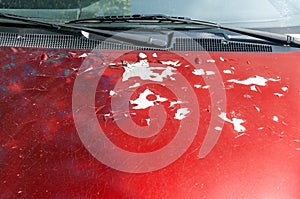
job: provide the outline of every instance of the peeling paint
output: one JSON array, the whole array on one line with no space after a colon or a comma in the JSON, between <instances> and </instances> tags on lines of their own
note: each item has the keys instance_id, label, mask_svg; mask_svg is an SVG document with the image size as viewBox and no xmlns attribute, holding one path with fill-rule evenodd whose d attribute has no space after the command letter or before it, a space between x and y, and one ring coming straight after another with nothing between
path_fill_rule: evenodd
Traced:
<instances>
[{"instance_id":1,"label":"peeling paint","mask_svg":"<svg viewBox=\"0 0 300 199\"><path fill-rule=\"evenodd\" d=\"M179 100L177 101L170 101L170 106L168 107L172 107L177 104L182 104L183 102Z\"/></svg>"},{"instance_id":2,"label":"peeling paint","mask_svg":"<svg viewBox=\"0 0 300 199\"><path fill-rule=\"evenodd\" d=\"M110 89L110 94L109 92L110 96L113 96L117 94L115 91L111 90Z\"/></svg>"},{"instance_id":3,"label":"peeling paint","mask_svg":"<svg viewBox=\"0 0 300 199\"><path fill-rule=\"evenodd\" d=\"M194 69L194 71L192 73L195 75L200 75L198 76L202 75L205 75L205 73L203 69Z\"/></svg>"},{"instance_id":4,"label":"peeling paint","mask_svg":"<svg viewBox=\"0 0 300 199\"><path fill-rule=\"evenodd\" d=\"M207 62L210 63L214 63L217 62L213 59L208 59Z\"/></svg>"},{"instance_id":5,"label":"peeling paint","mask_svg":"<svg viewBox=\"0 0 300 199\"><path fill-rule=\"evenodd\" d=\"M192 73L195 75L199 75L197 76L204 75L215 75L215 72L213 71L205 71L202 69L194 69Z\"/></svg>"},{"instance_id":6,"label":"peeling paint","mask_svg":"<svg viewBox=\"0 0 300 199\"><path fill-rule=\"evenodd\" d=\"M250 86L250 90L252 91L256 91L257 92L258 91L255 85L251 85L253 86Z\"/></svg>"},{"instance_id":7,"label":"peeling paint","mask_svg":"<svg viewBox=\"0 0 300 199\"><path fill-rule=\"evenodd\" d=\"M255 105L255 109L259 112L260 112L260 108L256 106Z\"/></svg>"},{"instance_id":8,"label":"peeling paint","mask_svg":"<svg viewBox=\"0 0 300 199\"><path fill-rule=\"evenodd\" d=\"M111 115L111 113L107 113L103 115L106 117L110 117Z\"/></svg>"},{"instance_id":9,"label":"peeling paint","mask_svg":"<svg viewBox=\"0 0 300 199\"><path fill-rule=\"evenodd\" d=\"M289 91L288 90L288 87L282 87L281 90L285 92Z\"/></svg>"},{"instance_id":10,"label":"peeling paint","mask_svg":"<svg viewBox=\"0 0 300 199\"><path fill-rule=\"evenodd\" d=\"M128 63L127 66L124 67L125 71L124 70L122 81L126 81L130 78L134 77L138 77L143 80L149 80L158 82L162 82L164 78L170 77L175 74L177 73L172 72L176 70L176 69L172 67L150 67L148 61L146 60L142 60L138 62L131 64ZM161 71L161 73L155 72L153 71L158 71L156 70Z\"/></svg>"},{"instance_id":11,"label":"peeling paint","mask_svg":"<svg viewBox=\"0 0 300 199\"><path fill-rule=\"evenodd\" d=\"M231 70L223 70L223 73L228 74L233 74L233 71Z\"/></svg>"},{"instance_id":12,"label":"peeling paint","mask_svg":"<svg viewBox=\"0 0 300 199\"><path fill-rule=\"evenodd\" d=\"M276 116L273 116L273 121L278 122L279 120L280 119Z\"/></svg>"},{"instance_id":13,"label":"peeling paint","mask_svg":"<svg viewBox=\"0 0 300 199\"><path fill-rule=\"evenodd\" d=\"M139 52L139 56L142 60L143 59L147 58L147 55L141 52L140 54Z\"/></svg>"},{"instance_id":14,"label":"peeling paint","mask_svg":"<svg viewBox=\"0 0 300 199\"><path fill-rule=\"evenodd\" d=\"M181 120L187 117L187 114L191 112L190 111L188 108L180 108L180 110L179 108L175 114L174 119Z\"/></svg>"},{"instance_id":15,"label":"peeling paint","mask_svg":"<svg viewBox=\"0 0 300 199\"><path fill-rule=\"evenodd\" d=\"M197 88L201 88L201 85L199 84L195 84L194 87Z\"/></svg>"},{"instance_id":16,"label":"peeling paint","mask_svg":"<svg viewBox=\"0 0 300 199\"><path fill-rule=\"evenodd\" d=\"M283 97L284 95L280 93L274 93L274 95L279 97Z\"/></svg>"},{"instance_id":17,"label":"peeling paint","mask_svg":"<svg viewBox=\"0 0 300 199\"><path fill-rule=\"evenodd\" d=\"M83 58L88 56L88 54L87 53L83 53L83 54L79 56L79 58Z\"/></svg>"},{"instance_id":18,"label":"peeling paint","mask_svg":"<svg viewBox=\"0 0 300 199\"><path fill-rule=\"evenodd\" d=\"M206 85L201 88L206 89L210 88L210 85Z\"/></svg>"},{"instance_id":19,"label":"peeling paint","mask_svg":"<svg viewBox=\"0 0 300 199\"><path fill-rule=\"evenodd\" d=\"M222 57L218 58L220 59L220 61L224 62L226 60Z\"/></svg>"},{"instance_id":20,"label":"peeling paint","mask_svg":"<svg viewBox=\"0 0 300 199\"><path fill-rule=\"evenodd\" d=\"M152 90L147 89L144 92L140 93L140 94L138 98L134 100L130 100L130 103L137 106L132 107L134 108L132 109L145 109L155 105L155 103L160 102L164 102L168 100L167 98L163 98L158 95L156 95L151 91ZM154 100L148 100L146 97L150 95L155 95L155 97L157 98Z\"/></svg>"},{"instance_id":21,"label":"peeling paint","mask_svg":"<svg viewBox=\"0 0 300 199\"><path fill-rule=\"evenodd\" d=\"M246 130L247 129L243 126L241 124L245 122L243 119L234 118L233 117L231 121L229 118L228 119L225 112L221 112L223 113L220 113L219 117L225 121L230 123L233 124L234 128L235 131L240 132L245 132Z\"/></svg>"},{"instance_id":22,"label":"peeling paint","mask_svg":"<svg viewBox=\"0 0 300 199\"><path fill-rule=\"evenodd\" d=\"M181 66L181 63L180 65L179 60L175 61L160 61L163 65L167 65L177 67Z\"/></svg>"},{"instance_id":23,"label":"peeling paint","mask_svg":"<svg viewBox=\"0 0 300 199\"><path fill-rule=\"evenodd\" d=\"M148 118L144 120L146 120L148 127L150 124L151 120L152 119Z\"/></svg>"},{"instance_id":24,"label":"peeling paint","mask_svg":"<svg viewBox=\"0 0 300 199\"><path fill-rule=\"evenodd\" d=\"M263 77L259 76L255 76L253 77L248 77L250 78L243 80L239 80L233 79L226 81L228 82L237 83L235 84L251 85L266 86L266 82L271 81L276 82L274 81L278 81L281 79L277 79L271 78L267 79Z\"/></svg>"},{"instance_id":25,"label":"peeling paint","mask_svg":"<svg viewBox=\"0 0 300 199\"><path fill-rule=\"evenodd\" d=\"M152 55L155 59L156 58L158 57L157 53L153 53Z\"/></svg>"}]
</instances>

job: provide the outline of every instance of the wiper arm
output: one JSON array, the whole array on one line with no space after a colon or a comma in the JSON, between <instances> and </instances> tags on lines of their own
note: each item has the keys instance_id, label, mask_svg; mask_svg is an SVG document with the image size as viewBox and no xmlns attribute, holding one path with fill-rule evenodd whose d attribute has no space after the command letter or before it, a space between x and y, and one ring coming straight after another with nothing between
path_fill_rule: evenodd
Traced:
<instances>
[{"instance_id":1,"label":"wiper arm","mask_svg":"<svg viewBox=\"0 0 300 199\"><path fill-rule=\"evenodd\" d=\"M94 18L83 19L71 21L67 23L81 24L79 23L106 23L129 22L127 23L136 22L145 22L168 23L178 24L179 23L184 24L188 24L206 26L212 28L217 28L249 36L283 45L287 45L293 47L300 47L300 42L293 37L289 35L273 33L269 32L255 30L242 28L224 26L220 24L212 22L206 21L196 20L184 17L176 17L164 15L133 15L129 16L101 16Z\"/></svg>"},{"instance_id":2,"label":"wiper arm","mask_svg":"<svg viewBox=\"0 0 300 199\"><path fill-rule=\"evenodd\" d=\"M289 35L274 33L263 31L249 29L241 28L230 27L224 26L220 26L221 29L227 30L241 34L261 39L272 42L293 47L300 47L300 41L295 39L293 36Z\"/></svg>"},{"instance_id":3,"label":"wiper arm","mask_svg":"<svg viewBox=\"0 0 300 199\"><path fill-rule=\"evenodd\" d=\"M167 34L167 39L166 41L154 38L150 36L144 35L139 35L130 33L120 32L122 33L117 33L114 31L97 29L78 26L73 25L69 24L64 24L47 22L16 15L11 14L3 13L0 12L0 18L13 20L20 21L48 28L53 28L58 30L65 29L82 31L102 36L107 37L111 37L116 40L129 42L130 43L137 45L147 46L161 48L165 48L169 47L171 39L173 35L173 33L172 32Z\"/></svg>"},{"instance_id":4,"label":"wiper arm","mask_svg":"<svg viewBox=\"0 0 300 199\"><path fill-rule=\"evenodd\" d=\"M293 47L300 47L300 41L295 39L293 36L282 34L268 32L243 28L232 27L224 26L220 24L209 22L184 18L185 19L178 18L174 18L170 17L174 20L182 22L189 24L194 24L205 25L218 28L221 29L226 30L237 33L268 41L283 45L285 45Z\"/></svg>"},{"instance_id":5,"label":"wiper arm","mask_svg":"<svg viewBox=\"0 0 300 199\"><path fill-rule=\"evenodd\" d=\"M249 36L280 44L283 45L287 45L293 47L300 47L300 41L296 40L293 36L282 34L268 32L243 28L231 27L221 25L216 23L203 21L190 19L186 18L180 19L182 18L175 18L171 17L173 20L187 23L188 24L194 24L205 25L225 30L229 30L229 31Z\"/></svg>"}]
</instances>

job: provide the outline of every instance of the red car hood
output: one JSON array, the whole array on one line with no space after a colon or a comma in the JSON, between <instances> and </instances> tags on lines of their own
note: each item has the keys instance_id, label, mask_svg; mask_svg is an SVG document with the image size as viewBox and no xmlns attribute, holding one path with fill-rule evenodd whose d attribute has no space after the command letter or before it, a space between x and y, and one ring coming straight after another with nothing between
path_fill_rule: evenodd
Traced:
<instances>
[{"instance_id":1,"label":"red car hood","mask_svg":"<svg viewBox=\"0 0 300 199\"><path fill-rule=\"evenodd\" d=\"M185 52L145 51L110 51L54 50L27 48L3 48L0 51L1 72L0 77L0 194L1 198L201 198L300 198L300 103L299 98L300 52L275 53Z\"/></svg>"}]
</instances>

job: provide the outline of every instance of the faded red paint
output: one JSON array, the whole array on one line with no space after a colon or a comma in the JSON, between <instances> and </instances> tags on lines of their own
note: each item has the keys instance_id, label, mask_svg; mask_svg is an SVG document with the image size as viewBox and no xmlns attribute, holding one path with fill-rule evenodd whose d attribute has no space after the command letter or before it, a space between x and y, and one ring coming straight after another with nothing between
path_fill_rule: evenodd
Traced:
<instances>
[{"instance_id":1,"label":"faded red paint","mask_svg":"<svg viewBox=\"0 0 300 199\"><path fill-rule=\"evenodd\" d=\"M211 94L209 88L197 88L193 85L205 85L204 78L214 78L214 75L196 76L192 72L195 67L210 70L210 62L206 62L199 52L181 52L175 53L156 52L158 57L151 57L152 52L144 51L150 63L163 67L160 61L177 61L190 64L175 68L187 78L198 99L200 116L198 132L190 147L178 160L164 168L150 173L136 174L121 172L110 168L95 159L83 145L78 135L73 121L72 104L73 85L79 69L86 58L80 56L87 51L79 51L12 48L0 48L1 71L0 76L0 147L0 198L43 198L47 197L62 198L204 198L300 198L300 100L299 77L300 71L300 53L236 53L214 52L208 54L215 62L223 82L226 94L226 111L228 119L237 118L244 120L245 132L237 132L231 123L225 122L219 140L210 153L204 158L199 159L198 155L208 128L211 117ZM129 151L144 152L156 150L167 144L174 138L176 131L180 125L180 121L173 118L174 110L184 106L179 103L170 108L168 102L162 102L168 116L164 130L153 137L145 139L137 139L122 132L115 124L115 119L125 116L111 111L111 97L109 93L124 72L122 61L133 62L140 60L136 51L125 55L120 52L110 52L100 60L97 55L91 65L108 63L110 53L122 55L118 60L113 60L116 65L107 66L100 80L95 97L95 110L99 123L109 138L117 145ZM178 101L172 92L157 83L137 88L131 98L135 100L143 90L143 87L150 88L162 97ZM273 78L277 81L267 81L265 86L256 86L256 91L251 90L250 86L227 81L233 79L241 81L255 76L260 76L266 79ZM140 110L133 110L134 105L130 105L130 110L136 112L132 117L136 124L146 127L150 109ZM96 73L93 69L86 78L93 78ZM225 74L223 70L231 70L233 74ZM147 100L154 100L153 95ZM279 96L273 93L284 94Z\"/></svg>"}]
</instances>

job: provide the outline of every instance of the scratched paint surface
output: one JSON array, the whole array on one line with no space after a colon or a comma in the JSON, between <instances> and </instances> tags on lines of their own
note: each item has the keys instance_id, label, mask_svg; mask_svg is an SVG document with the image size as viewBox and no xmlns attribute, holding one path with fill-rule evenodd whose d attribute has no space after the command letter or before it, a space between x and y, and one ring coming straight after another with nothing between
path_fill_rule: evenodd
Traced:
<instances>
[{"instance_id":1,"label":"scratched paint surface","mask_svg":"<svg viewBox=\"0 0 300 199\"><path fill-rule=\"evenodd\" d=\"M110 52L94 55L86 51L13 48L0 48L0 198L7 198L171 198L300 198L300 86L300 53L226 53L218 52L210 53L210 59L201 58L201 52L181 52L177 54L158 51L129 52L123 55L122 52ZM72 97L75 79L83 72L85 78L97 76L101 73L95 94L95 106L90 108L94 110L99 124L109 139L118 146L126 150L141 153L158 150L169 143L174 137L182 122L189 121L192 127L194 121L199 121L196 137L183 155L170 165L153 172L137 174L123 172L113 169L98 161L87 149L81 141L74 123L72 104ZM214 126L214 133L220 133L219 140L205 158L198 158L199 150L207 132L212 115L211 111L213 90L206 79L213 80L219 74L223 82L219 82L226 94L226 110L219 110L217 119L224 122L224 126ZM179 98L165 84L177 86L179 73L188 80L189 86L180 86L180 93L185 97L190 94L185 91L190 88L197 98L199 114L198 120L191 119L197 108L189 107L190 103ZM127 127L126 118L131 118L137 126L145 127L160 123L159 132L141 139L136 138L123 132ZM114 110L110 103L115 99L127 104L129 108L128 112ZM159 105L164 108L165 121L161 122L161 113L151 117L150 109ZM116 89L117 82L125 83L129 81L130 85L123 89ZM126 92L132 93L127 101L122 100ZM118 54L117 59L111 60L112 53ZM82 122L91 119L82 115ZM218 71L211 67L214 63ZM85 98L84 94L78 98Z\"/></svg>"}]
</instances>

